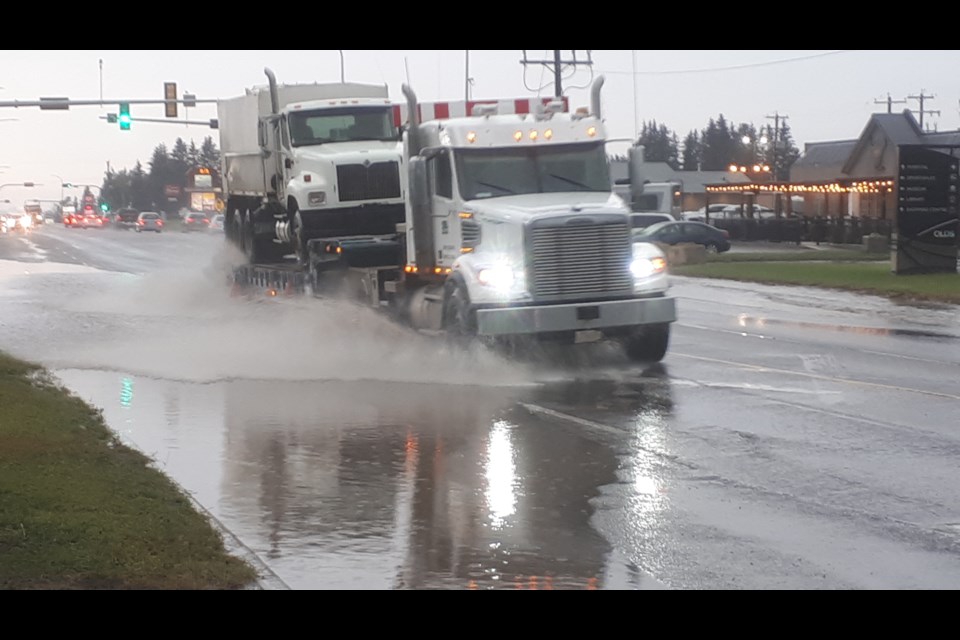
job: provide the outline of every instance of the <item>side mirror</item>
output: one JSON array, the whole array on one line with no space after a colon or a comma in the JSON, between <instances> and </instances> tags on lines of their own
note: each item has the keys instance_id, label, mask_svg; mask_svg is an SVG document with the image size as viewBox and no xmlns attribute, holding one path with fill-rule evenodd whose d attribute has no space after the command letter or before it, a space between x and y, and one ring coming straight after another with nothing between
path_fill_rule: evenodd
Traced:
<instances>
[{"instance_id":1,"label":"side mirror","mask_svg":"<svg viewBox=\"0 0 960 640\"><path fill-rule=\"evenodd\" d=\"M411 157L409 170L410 172L410 192L411 202L416 206L426 207L430 204L427 167L426 160L419 156Z\"/></svg>"},{"instance_id":2,"label":"side mirror","mask_svg":"<svg viewBox=\"0 0 960 640\"><path fill-rule=\"evenodd\" d=\"M285 158L284 163L285 168L289 170L293 168L293 160L290 158Z\"/></svg>"}]
</instances>

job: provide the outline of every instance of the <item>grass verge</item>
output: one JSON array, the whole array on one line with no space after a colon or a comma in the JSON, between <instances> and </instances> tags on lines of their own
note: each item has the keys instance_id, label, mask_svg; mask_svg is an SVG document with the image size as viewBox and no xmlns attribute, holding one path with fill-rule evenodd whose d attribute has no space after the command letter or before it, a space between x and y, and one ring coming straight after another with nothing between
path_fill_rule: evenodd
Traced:
<instances>
[{"instance_id":1,"label":"grass verge","mask_svg":"<svg viewBox=\"0 0 960 640\"><path fill-rule=\"evenodd\" d=\"M0 353L0 589L243 589L257 578L254 568L227 552L220 534L182 491L138 452L122 444L105 424L100 413L54 382L44 369Z\"/></svg>"},{"instance_id":2,"label":"grass verge","mask_svg":"<svg viewBox=\"0 0 960 640\"><path fill-rule=\"evenodd\" d=\"M872 262L808 261L755 261L752 253L750 261L718 260L696 265L679 265L671 269L671 273L683 276L726 279L774 284L802 285L847 290L884 296L894 299L942 302L960 304L960 275L947 273L933 274L899 275L891 273L890 260Z\"/></svg>"},{"instance_id":3,"label":"grass verge","mask_svg":"<svg viewBox=\"0 0 960 640\"><path fill-rule=\"evenodd\" d=\"M744 253L731 252L709 255L706 260L711 263L748 262L822 262L826 261L849 262L890 262L890 253L877 253L846 249L799 249L791 251L787 251Z\"/></svg>"}]
</instances>

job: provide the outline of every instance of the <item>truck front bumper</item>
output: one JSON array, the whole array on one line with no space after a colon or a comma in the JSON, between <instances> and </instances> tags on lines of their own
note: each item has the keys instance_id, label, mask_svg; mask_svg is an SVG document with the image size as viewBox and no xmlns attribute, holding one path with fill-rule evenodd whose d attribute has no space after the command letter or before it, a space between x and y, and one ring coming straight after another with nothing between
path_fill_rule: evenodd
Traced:
<instances>
[{"instance_id":1,"label":"truck front bumper","mask_svg":"<svg viewBox=\"0 0 960 640\"><path fill-rule=\"evenodd\" d=\"M477 326L479 334L491 336L573 331L596 331L637 326L669 323L677 320L675 299L671 297L648 298L587 303L477 309Z\"/></svg>"}]
</instances>

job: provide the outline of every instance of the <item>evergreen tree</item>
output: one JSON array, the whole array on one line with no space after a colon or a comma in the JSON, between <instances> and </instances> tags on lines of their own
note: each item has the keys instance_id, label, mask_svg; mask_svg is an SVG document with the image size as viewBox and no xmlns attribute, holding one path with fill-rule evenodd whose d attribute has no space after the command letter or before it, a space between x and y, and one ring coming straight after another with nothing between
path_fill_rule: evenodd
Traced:
<instances>
[{"instance_id":1,"label":"evergreen tree","mask_svg":"<svg viewBox=\"0 0 960 640\"><path fill-rule=\"evenodd\" d=\"M707 171L719 171L726 170L735 157L739 143L735 141L735 136L724 116L720 114L717 120L710 119L707 127L703 133L703 153L701 169Z\"/></svg>"},{"instance_id":2,"label":"evergreen tree","mask_svg":"<svg viewBox=\"0 0 960 640\"><path fill-rule=\"evenodd\" d=\"M142 166L141 162L137 161L136 165L131 172L130 183L132 203L133 207L140 211L149 210L156 210L156 200L151 196L149 179Z\"/></svg>"},{"instance_id":3,"label":"evergreen tree","mask_svg":"<svg viewBox=\"0 0 960 640\"><path fill-rule=\"evenodd\" d=\"M789 125L784 121L780 126L780 131L776 138L776 146L773 150L773 156L770 163L775 172L774 178L779 181L787 181L789 178L789 171L794 162L798 159L801 154L800 150L796 145L793 140Z\"/></svg>"},{"instance_id":4,"label":"evergreen tree","mask_svg":"<svg viewBox=\"0 0 960 640\"><path fill-rule=\"evenodd\" d=\"M690 131L684 139L682 159L682 169L685 171L697 171L701 163L702 153L702 145L699 132L695 131Z\"/></svg>"},{"instance_id":5,"label":"evergreen tree","mask_svg":"<svg viewBox=\"0 0 960 640\"><path fill-rule=\"evenodd\" d=\"M208 136L204 138L200 151L200 166L219 171L220 165L220 153L211 136Z\"/></svg>"},{"instance_id":6,"label":"evergreen tree","mask_svg":"<svg viewBox=\"0 0 960 640\"><path fill-rule=\"evenodd\" d=\"M664 125L659 125L654 121L643 123L640 134L635 145L644 147L644 158L646 162L665 162L675 170L679 168L679 162L678 141L676 135Z\"/></svg>"}]
</instances>

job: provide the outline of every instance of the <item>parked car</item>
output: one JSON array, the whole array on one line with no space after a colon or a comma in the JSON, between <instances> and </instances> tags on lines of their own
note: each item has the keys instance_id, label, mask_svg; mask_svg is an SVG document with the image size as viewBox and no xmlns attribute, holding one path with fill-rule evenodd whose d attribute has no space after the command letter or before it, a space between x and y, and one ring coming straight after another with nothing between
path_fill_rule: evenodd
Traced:
<instances>
[{"instance_id":1,"label":"parked car","mask_svg":"<svg viewBox=\"0 0 960 640\"><path fill-rule=\"evenodd\" d=\"M205 231L209 229L210 220L206 213L198 212L189 212L183 219L181 227L183 232L196 231Z\"/></svg>"},{"instance_id":2,"label":"parked car","mask_svg":"<svg viewBox=\"0 0 960 640\"><path fill-rule=\"evenodd\" d=\"M209 227L211 231L224 231L225 218L225 214L216 214L211 220Z\"/></svg>"},{"instance_id":3,"label":"parked car","mask_svg":"<svg viewBox=\"0 0 960 640\"><path fill-rule=\"evenodd\" d=\"M645 241L671 245L683 243L693 243L703 245L709 253L719 253L727 251L731 248L728 232L705 223L689 221L678 221L676 222L660 222L644 229L633 231L634 241Z\"/></svg>"},{"instance_id":4,"label":"parked car","mask_svg":"<svg viewBox=\"0 0 960 640\"><path fill-rule=\"evenodd\" d=\"M159 213L146 211L148 212L141 212L138 216L136 230L138 233L142 231L154 231L158 233L162 232L163 224L162 216Z\"/></svg>"},{"instance_id":5,"label":"parked car","mask_svg":"<svg viewBox=\"0 0 960 640\"><path fill-rule=\"evenodd\" d=\"M640 229L645 228L660 222L669 222L677 220L672 215L665 213L630 213L631 229Z\"/></svg>"},{"instance_id":6,"label":"parked car","mask_svg":"<svg viewBox=\"0 0 960 640\"><path fill-rule=\"evenodd\" d=\"M701 207L697 210L689 211L685 211L681 213L681 220L704 222L707 211L709 211L710 217L713 218L726 211L731 205L724 203L716 203L710 205L707 207Z\"/></svg>"}]
</instances>

